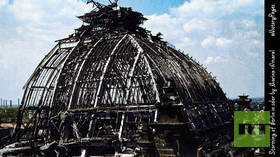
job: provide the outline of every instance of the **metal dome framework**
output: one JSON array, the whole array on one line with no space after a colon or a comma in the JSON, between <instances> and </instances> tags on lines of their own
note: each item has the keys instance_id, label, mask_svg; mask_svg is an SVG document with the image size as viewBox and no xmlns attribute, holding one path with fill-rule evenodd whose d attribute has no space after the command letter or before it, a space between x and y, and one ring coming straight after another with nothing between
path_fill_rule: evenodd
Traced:
<instances>
[{"instance_id":1,"label":"metal dome framework","mask_svg":"<svg viewBox=\"0 0 280 157\"><path fill-rule=\"evenodd\" d=\"M97 8L89 13L79 17L86 24L75 30L75 33L64 39L58 40L56 45L45 57L38 66L26 84L22 104L19 111L17 125L15 133L17 140L41 141L42 144L37 146L38 152L47 154L55 153L49 149L55 146L60 155L98 155L106 153L115 155L120 153L156 156L161 156L167 153L179 156L184 153L184 144L179 145L180 139L187 134L191 136L210 129L225 126L232 120L231 112L227 104L227 100L219 85L208 72L191 58L176 50L167 43L160 40L139 26L145 19L140 13L134 12L129 8L116 8L115 4L107 6L94 2ZM167 143L171 146L162 147L160 143ZM61 151L62 147L67 147L66 151ZM211 135L199 135L207 138ZM133 14L135 21L130 21ZM80 151L75 151L77 147Z\"/></svg>"}]
</instances>

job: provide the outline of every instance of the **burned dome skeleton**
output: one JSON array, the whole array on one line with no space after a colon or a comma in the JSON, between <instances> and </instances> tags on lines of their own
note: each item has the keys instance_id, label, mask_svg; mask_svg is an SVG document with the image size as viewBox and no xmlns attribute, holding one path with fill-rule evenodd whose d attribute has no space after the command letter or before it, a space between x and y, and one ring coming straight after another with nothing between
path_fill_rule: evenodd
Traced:
<instances>
[{"instance_id":1,"label":"burned dome skeleton","mask_svg":"<svg viewBox=\"0 0 280 157\"><path fill-rule=\"evenodd\" d=\"M184 146L180 138L189 139L203 131L226 125L232 118L225 95L219 85L205 69L189 57L169 46L169 44L160 40L160 35L152 36L150 32L139 26L146 20L141 13L135 12L128 8L119 7L114 3L108 6L92 1L88 1L94 3L95 8L90 12L78 17L85 23L68 37L57 41L57 45L46 55L25 85L25 92L19 112L15 136L18 141L29 140L37 141L40 154L55 153L50 151L49 147L53 146L61 154L73 156L85 153L89 155L100 155L121 153L156 156L156 154L164 154L165 148L177 155L184 154L184 150L178 149ZM160 146L160 143L169 143L170 147L166 146ZM47 151L40 150L48 146ZM67 149L62 151L62 146ZM182 144L179 146L176 141ZM75 152L76 148L80 150Z\"/></svg>"}]
</instances>

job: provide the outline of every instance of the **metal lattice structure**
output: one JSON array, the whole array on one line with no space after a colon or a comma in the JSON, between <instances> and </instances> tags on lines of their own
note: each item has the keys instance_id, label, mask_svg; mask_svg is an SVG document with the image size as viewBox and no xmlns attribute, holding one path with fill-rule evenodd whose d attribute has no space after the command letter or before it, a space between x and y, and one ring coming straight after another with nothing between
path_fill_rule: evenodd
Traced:
<instances>
[{"instance_id":1,"label":"metal lattice structure","mask_svg":"<svg viewBox=\"0 0 280 157\"><path fill-rule=\"evenodd\" d=\"M128 8L117 7L115 2L107 6L92 1L96 7L91 12L79 17L85 23L73 33L67 38L58 40L56 45L44 58L25 85L25 91L19 112L17 125L14 137L19 141L27 140L39 143L33 150L37 150L35 154L55 154L71 156L78 155L100 155L109 154L113 155L122 154L149 156L163 156L167 154L182 156L187 153L184 147L188 147L184 140L190 140L195 136L210 140L210 134L221 134L213 132L206 135L200 133L218 127L226 132L224 128L231 121L232 115L225 96L219 85L207 71L190 57L174 49L167 43L160 40L160 36L153 36L146 30L139 26L145 19L141 13L135 12ZM55 149L56 153L50 149Z\"/></svg>"}]
</instances>

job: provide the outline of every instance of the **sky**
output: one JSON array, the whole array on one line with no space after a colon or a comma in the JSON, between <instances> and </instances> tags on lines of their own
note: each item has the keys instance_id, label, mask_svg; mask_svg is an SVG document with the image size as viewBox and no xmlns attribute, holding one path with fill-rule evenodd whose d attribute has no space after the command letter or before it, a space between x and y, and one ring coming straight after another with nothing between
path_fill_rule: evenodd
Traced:
<instances>
[{"instance_id":1,"label":"sky","mask_svg":"<svg viewBox=\"0 0 280 157\"><path fill-rule=\"evenodd\" d=\"M143 26L154 34L160 32L163 34L164 40L176 46L176 48L191 56L198 62L204 66L216 78L223 90L229 98L234 98L242 94L247 94L251 97L264 97L264 0L157 0L119 0L118 4L121 6L130 6L134 10L142 12L149 20L145 22ZM0 0L0 98L11 99L15 101L23 95L23 86L41 60L55 45L54 41L66 37L82 24L76 16L81 15L91 10L91 5L86 5L85 0L49 0L45 1L33 0ZM108 4L108 0L98 0L98 2Z\"/></svg>"}]
</instances>

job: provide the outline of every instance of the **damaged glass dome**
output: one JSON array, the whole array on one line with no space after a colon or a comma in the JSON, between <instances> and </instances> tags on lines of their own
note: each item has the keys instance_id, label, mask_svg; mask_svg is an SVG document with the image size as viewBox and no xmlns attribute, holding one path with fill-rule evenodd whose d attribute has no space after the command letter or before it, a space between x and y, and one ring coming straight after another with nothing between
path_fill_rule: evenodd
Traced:
<instances>
[{"instance_id":1,"label":"damaged glass dome","mask_svg":"<svg viewBox=\"0 0 280 157\"><path fill-rule=\"evenodd\" d=\"M115 2L107 6L93 1L88 1L94 4L94 9L90 12L78 17L85 23L68 37L57 41L57 45L48 53L38 66L26 84L22 104L19 110L17 124L13 138L14 143L3 148L0 152L5 155L70 156L119 156L123 155L132 156L184 156L196 154L198 148L218 149L222 145L228 145L232 139L231 129L232 114L226 97L219 85L207 71L190 57L175 49L166 42L162 41L160 34L153 36L151 32L139 26L147 19L140 13L128 8L119 7Z\"/></svg>"}]
</instances>

